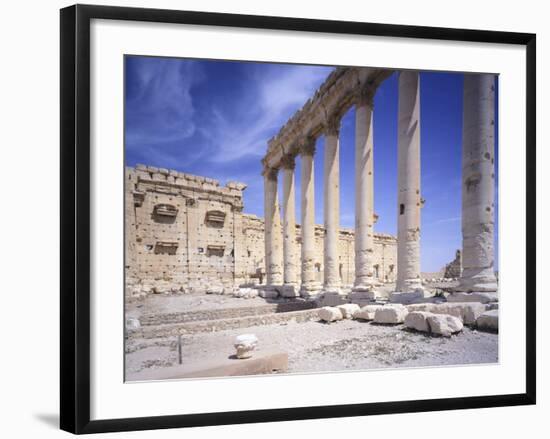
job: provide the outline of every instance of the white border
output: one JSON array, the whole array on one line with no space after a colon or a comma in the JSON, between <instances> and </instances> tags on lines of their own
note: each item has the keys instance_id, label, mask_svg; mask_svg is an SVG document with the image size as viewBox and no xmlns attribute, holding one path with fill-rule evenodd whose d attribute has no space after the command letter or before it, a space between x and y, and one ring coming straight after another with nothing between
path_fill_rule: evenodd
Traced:
<instances>
[{"instance_id":1,"label":"white border","mask_svg":"<svg viewBox=\"0 0 550 439\"><path fill-rule=\"evenodd\" d=\"M91 26L91 127L92 192L91 379L91 418L98 419L273 408L375 402L402 400L523 393L525 389L525 206L525 150L525 49L515 46L432 41L276 31L270 31L94 20ZM123 297L123 54L134 54L338 65L358 65L417 69L491 72L500 73L499 143L500 315L500 361L498 365L390 370L338 373L124 384L122 363L124 350L122 333Z\"/></svg>"}]
</instances>

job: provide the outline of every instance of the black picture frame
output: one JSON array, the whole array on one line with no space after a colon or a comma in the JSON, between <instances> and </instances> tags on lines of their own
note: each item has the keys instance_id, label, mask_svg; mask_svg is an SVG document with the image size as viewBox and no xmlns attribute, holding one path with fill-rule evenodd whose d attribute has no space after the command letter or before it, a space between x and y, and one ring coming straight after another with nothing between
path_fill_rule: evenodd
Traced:
<instances>
[{"instance_id":1,"label":"black picture frame","mask_svg":"<svg viewBox=\"0 0 550 439\"><path fill-rule=\"evenodd\" d=\"M352 22L167 10L103 6L75 5L60 10L60 103L61 226L60 351L60 428L76 434L90 433L296 420L411 412L417 412L535 404L536 398L536 204L535 170L536 156L536 34ZM518 394L325 406L143 417L135 418L90 420L90 131L90 23L91 19L123 20L310 32L316 32L455 41L512 44L526 47L526 143L527 147L526 270L526 392Z\"/></svg>"}]
</instances>

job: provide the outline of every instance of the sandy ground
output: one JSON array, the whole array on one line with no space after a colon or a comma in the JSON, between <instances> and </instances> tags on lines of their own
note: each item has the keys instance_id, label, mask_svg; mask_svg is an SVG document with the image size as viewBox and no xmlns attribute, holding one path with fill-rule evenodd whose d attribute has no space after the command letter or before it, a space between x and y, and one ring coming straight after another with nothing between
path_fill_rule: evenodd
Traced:
<instances>
[{"instance_id":1,"label":"sandy ground","mask_svg":"<svg viewBox=\"0 0 550 439\"><path fill-rule=\"evenodd\" d=\"M131 302L126 305L126 317L130 317L139 318L140 315L198 311L240 307L245 307L268 304L270 301L259 297L246 299L238 298L226 295L193 295L192 294L171 296L155 295L150 296L139 302Z\"/></svg>"},{"instance_id":2,"label":"sandy ground","mask_svg":"<svg viewBox=\"0 0 550 439\"><path fill-rule=\"evenodd\" d=\"M258 351L287 351L289 358L289 373L295 373L405 367L415 367L491 363L498 362L498 335L465 328L462 332L449 338L431 336L406 330L403 325L387 326L352 320L346 320L330 324L313 321L304 323L288 323L182 336L183 346L183 362L200 363L234 355L233 340L238 334L253 333L259 338ZM176 338L159 340L133 340L128 342L126 349L127 380L132 380L136 373L147 368L165 367L178 364ZM244 304L251 302L243 299Z\"/></svg>"}]
</instances>

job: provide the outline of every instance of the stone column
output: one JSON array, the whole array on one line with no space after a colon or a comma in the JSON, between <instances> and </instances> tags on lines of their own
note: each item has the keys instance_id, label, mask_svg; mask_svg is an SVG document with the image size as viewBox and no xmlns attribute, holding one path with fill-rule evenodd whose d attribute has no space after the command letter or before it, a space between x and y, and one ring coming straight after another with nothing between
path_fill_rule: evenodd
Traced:
<instances>
[{"instance_id":1,"label":"stone column","mask_svg":"<svg viewBox=\"0 0 550 439\"><path fill-rule=\"evenodd\" d=\"M282 294L285 297L295 297L299 295L297 277L296 257L295 208L295 179L294 175L295 169L295 159L293 155L288 154L283 157L281 164L283 175L283 239L284 283Z\"/></svg>"},{"instance_id":2,"label":"stone column","mask_svg":"<svg viewBox=\"0 0 550 439\"><path fill-rule=\"evenodd\" d=\"M332 117L327 123L325 135L324 158L324 204L323 208L324 216L325 235L324 240L324 284L323 289L325 293L334 293L339 294L341 285L339 273L339 254L338 250L339 232L339 217L340 213L339 202L339 137L340 119Z\"/></svg>"},{"instance_id":3,"label":"stone column","mask_svg":"<svg viewBox=\"0 0 550 439\"><path fill-rule=\"evenodd\" d=\"M458 290L468 292L497 292L497 282L494 271L494 195L495 185L494 152L495 130L495 75L485 74L466 74L464 78L462 170L462 224L463 246L462 257L463 271Z\"/></svg>"},{"instance_id":4,"label":"stone column","mask_svg":"<svg viewBox=\"0 0 550 439\"><path fill-rule=\"evenodd\" d=\"M421 206L420 183L420 107L419 76L418 72L404 71L399 73L398 132L398 243L396 292L411 292L422 288L420 266L420 214Z\"/></svg>"},{"instance_id":5,"label":"stone column","mask_svg":"<svg viewBox=\"0 0 550 439\"><path fill-rule=\"evenodd\" d=\"M265 238L266 288L272 289L283 284L282 257L282 251L279 236L281 232L280 225L280 218L278 202L278 169L267 168L264 172L264 188Z\"/></svg>"},{"instance_id":6,"label":"stone column","mask_svg":"<svg viewBox=\"0 0 550 439\"><path fill-rule=\"evenodd\" d=\"M373 109L372 94L363 91L359 96L356 106L355 159L355 278L351 300L371 300L375 299L373 267L374 257L374 215L373 140L373 126L372 113Z\"/></svg>"},{"instance_id":7,"label":"stone column","mask_svg":"<svg viewBox=\"0 0 550 439\"><path fill-rule=\"evenodd\" d=\"M307 138L301 147L301 242L301 263L302 267L301 276L301 287L300 294L304 297L311 297L316 295L319 291L319 286L316 280L315 271L315 220L314 197L314 165L313 158L315 151L315 138Z\"/></svg>"}]
</instances>

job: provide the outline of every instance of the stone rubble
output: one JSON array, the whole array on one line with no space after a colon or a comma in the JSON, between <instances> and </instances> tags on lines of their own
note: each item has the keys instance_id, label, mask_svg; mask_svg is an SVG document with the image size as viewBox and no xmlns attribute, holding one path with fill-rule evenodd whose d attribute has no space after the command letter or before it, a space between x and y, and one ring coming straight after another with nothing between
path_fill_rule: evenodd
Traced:
<instances>
[{"instance_id":1,"label":"stone rubble","mask_svg":"<svg viewBox=\"0 0 550 439\"><path fill-rule=\"evenodd\" d=\"M239 298L250 299L258 297L259 293L257 289L251 288L238 288L233 291L232 296L235 297Z\"/></svg>"},{"instance_id":2,"label":"stone rubble","mask_svg":"<svg viewBox=\"0 0 550 439\"><path fill-rule=\"evenodd\" d=\"M485 305L478 302L467 302L463 303L457 302L455 303L443 303L437 304L433 303L413 304L407 306L409 312L416 311L425 311L437 314L445 314L452 315L461 319L464 325L474 325L477 319L485 310Z\"/></svg>"}]
</instances>

